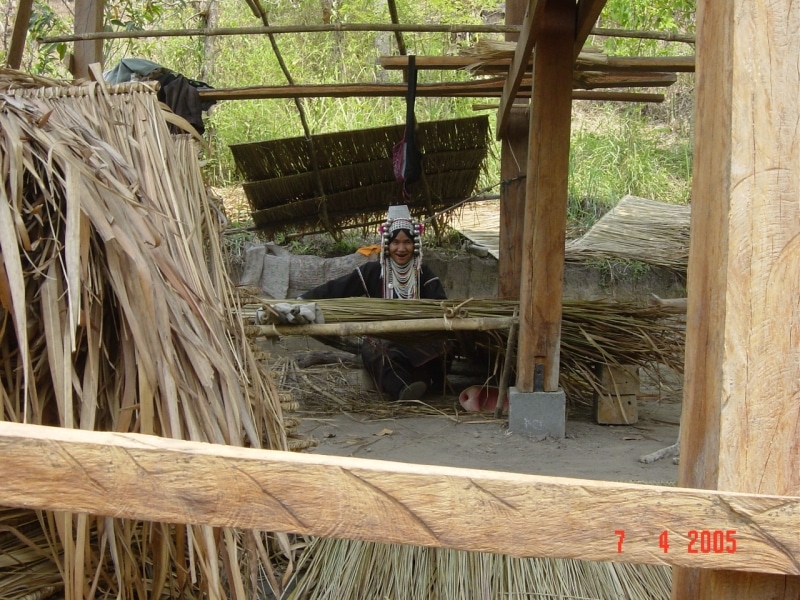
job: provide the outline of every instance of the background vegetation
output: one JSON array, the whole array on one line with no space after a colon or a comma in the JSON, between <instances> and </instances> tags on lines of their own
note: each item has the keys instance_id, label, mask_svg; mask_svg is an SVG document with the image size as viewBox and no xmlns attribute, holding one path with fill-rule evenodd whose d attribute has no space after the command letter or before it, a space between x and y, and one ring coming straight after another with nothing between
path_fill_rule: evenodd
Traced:
<instances>
[{"instance_id":1,"label":"background vegetation","mask_svg":"<svg viewBox=\"0 0 800 600\"><path fill-rule=\"evenodd\" d=\"M571 148L570 217L573 225L588 226L627 193L670 202L689 202L692 150L693 75L679 75L679 82L667 90L667 101L660 106L617 103L575 102ZM104 66L111 69L123 56L147 58L217 88L288 84L267 35L151 38L107 41L104 46ZM273 37L294 84L401 81L400 71L383 71L376 63L378 57L398 52L394 33L341 32L333 33L280 34ZM298 136L304 134L295 100L221 101L209 112L206 134L214 150L207 163L208 182L220 188L239 182L228 146L240 142ZM262 26L243 0L208 0L202 3L185 0L108 0L106 11L109 28L119 30ZM311 134L403 123L405 114L404 98L323 98L302 100ZM391 22L386 0L260 0L270 25ZM599 23L601 27L694 33L694 0L609 0ZM64 0L36 1L23 68L30 72L68 78L64 63L70 44L38 44L34 38L72 31L72 4ZM493 0L397 0L400 23L471 23L502 22L502 8ZM610 55L637 56L694 54L690 44L637 39L595 37L588 41ZM469 34L407 33L403 37L409 53L421 55L457 54L481 37ZM475 115L476 99L418 98L417 119L423 121ZM461 71L421 71L419 82L466 80L472 77ZM12 0L5 5L2 55L7 51L16 3ZM499 160L492 160L481 187L499 183ZM502 40L502 34L482 34L485 38Z\"/></svg>"}]
</instances>

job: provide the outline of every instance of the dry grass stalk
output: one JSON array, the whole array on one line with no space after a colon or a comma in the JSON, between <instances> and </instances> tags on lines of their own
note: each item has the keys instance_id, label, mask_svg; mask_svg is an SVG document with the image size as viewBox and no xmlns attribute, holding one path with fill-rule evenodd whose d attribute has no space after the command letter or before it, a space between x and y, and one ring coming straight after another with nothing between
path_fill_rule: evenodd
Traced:
<instances>
[{"instance_id":1,"label":"dry grass stalk","mask_svg":"<svg viewBox=\"0 0 800 600\"><path fill-rule=\"evenodd\" d=\"M297 586L291 595L290 599L335 600L342 598L359 598L364 600L405 597L410 598L445 598L449 600L471 600L477 597L494 598L547 598L593 600L605 600L611 598L634 598L638 600L665 600L670 597L671 575L670 567L546 558L515 558L494 554L321 538L315 538L303 555Z\"/></svg>"},{"instance_id":2,"label":"dry grass stalk","mask_svg":"<svg viewBox=\"0 0 800 600\"><path fill-rule=\"evenodd\" d=\"M142 433L218 443L286 448L278 391L253 356L236 311L219 245L220 215L207 199L197 160L198 149L188 136L171 136L152 89L140 84L109 87L94 83L74 88L5 71L0 80L0 154L5 182L0 191L0 248L4 257L0 274L0 316L3 322L0 357L2 419L66 427ZM16 573L26 573L27 589L14 588L13 574L0 576L0 597L14 599L36 590L63 585L66 599L112 595L122 599L170 597L249 598L259 571L273 574L274 553L285 553L289 562L293 553L286 536L117 520L83 515L41 513L40 518L0 528L0 543L17 561ZM257 556L241 552L250 543L271 549ZM19 518L19 511L0 510L0 523Z\"/></svg>"}]
</instances>

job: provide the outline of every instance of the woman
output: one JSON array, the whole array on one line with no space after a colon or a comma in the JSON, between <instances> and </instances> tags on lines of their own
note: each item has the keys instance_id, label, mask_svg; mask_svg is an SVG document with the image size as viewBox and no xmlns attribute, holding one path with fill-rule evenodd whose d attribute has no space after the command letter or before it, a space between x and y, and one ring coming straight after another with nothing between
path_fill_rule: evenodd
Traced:
<instances>
[{"instance_id":1,"label":"woman","mask_svg":"<svg viewBox=\"0 0 800 600\"><path fill-rule=\"evenodd\" d=\"M386 222L381 226L382 248L380 261L364 263L349 274L330 281L303 294L299 298L310 299L355 297L359 296L404 299L426 298L431 299L446 299L446 295L439 279L430 269L422 265L421 237L424 226L412 219L407 206L390 206ZM411 346L365 336L361 349L362 361L381 390L396 400L419 399L431 385L443 385L446 365L446 347L444 343L433 342Z\"/></svg>"}]
</instances>

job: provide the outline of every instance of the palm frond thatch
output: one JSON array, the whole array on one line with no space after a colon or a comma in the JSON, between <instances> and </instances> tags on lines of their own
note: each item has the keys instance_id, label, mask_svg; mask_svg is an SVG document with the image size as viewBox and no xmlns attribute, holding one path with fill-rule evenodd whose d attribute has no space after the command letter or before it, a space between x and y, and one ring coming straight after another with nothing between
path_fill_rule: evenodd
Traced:
<instances>
[{"instance_id":1,"label":"palm frond thatch","mask_svg":"<svg viewBox=\"0 0 800 600\"><path fill-rule=\"evenodd\" d=\"M487 116L419 123L415 137L423 154L424 178L411 186L411 198L403 199L401 184L395 180L392 162L392 147L403 138L403 125L324 134L312 137L318 171L313 170L308 140L301 137L232 145L231 149L237 166L247 181L244 190L251 206L255 227L266 232L275 232L289 227L305 231L329 228L341 229L361 225L383 216L390 204L407 203L415 216L433 216L434 212L463 200L473 194L489 145L489 126ZM325 196L319 194L320 184Z\"/></svg>"},{"instance_id":2,"label":"palm frond thatch","mask_svg":"<svg viewBox=\"0 0 800 600\"><path fill-rule=\"evenodd\" d=\"M220 215L206 195L197 159L198 149L189 135L172 136L152 89L138 83L109 87L95 83L74 87L5 71L0 77L0 155L5 183L0 188L0 248L4 257L0 274L0 317L3 323L0 347L1 419L74 428L142 433L210 442L284 449L286 445L278 394L251 351L240 322L229 317L236 311L219 244ZM4 508L0 513L0 546L15 569L0 569L0 596L11 600L55 586L69 599L95 594L125 599L168 596L187 598L251 597L260 573L266 573L276 589L280 587L271 562L278 547L290 552L286 537L190 526L135 522L63 513L26 513ZM29 586L17 585L23 575Z\"/></svg>"}]
</instances>

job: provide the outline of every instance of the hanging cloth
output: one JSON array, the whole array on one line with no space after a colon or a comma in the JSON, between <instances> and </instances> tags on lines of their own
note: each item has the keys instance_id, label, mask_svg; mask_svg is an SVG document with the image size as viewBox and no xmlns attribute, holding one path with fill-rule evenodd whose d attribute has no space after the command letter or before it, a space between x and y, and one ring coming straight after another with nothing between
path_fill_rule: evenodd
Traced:
<instances>
[{"instance_id":1,"label":"hanging cloth","mask_svg":"<svg viewBox=\"0 0 800 600\"><path fill-rule=\"evenodd\" d=\"M406 98L407 106L406 121L403 139L393 147L393 167L396 180L403 183L403 195L404 199L409 199L408 185L418 180L422 173L422 153L418 150L415 140L415 117L414 108L416 93L417 73L414 54L408 56L408 86Z\"/></svg>"}]
</instances>

